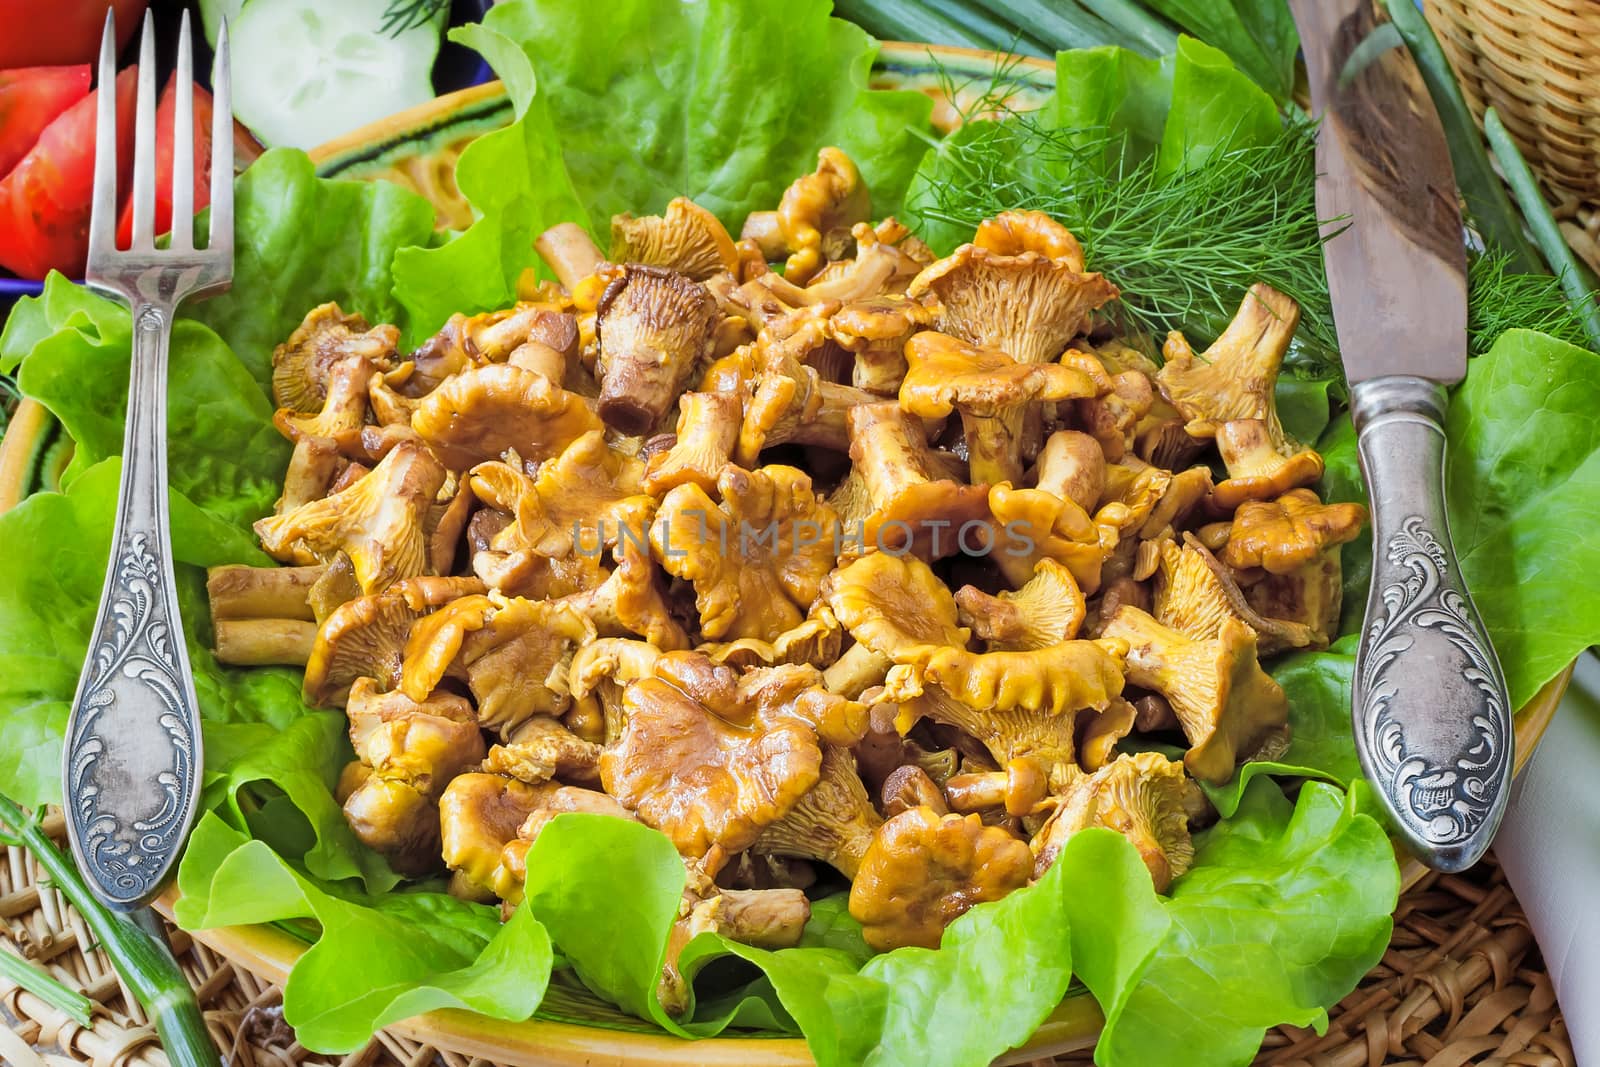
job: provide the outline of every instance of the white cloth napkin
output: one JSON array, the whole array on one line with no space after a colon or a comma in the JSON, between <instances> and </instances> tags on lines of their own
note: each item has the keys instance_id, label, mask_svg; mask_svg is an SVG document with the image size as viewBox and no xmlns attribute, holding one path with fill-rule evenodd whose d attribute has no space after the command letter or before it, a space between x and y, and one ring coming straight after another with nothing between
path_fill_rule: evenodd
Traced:
<instances>
[{"instance_id":1,"label":"white cloth napkin","mask_svg":"<svg viewBox=\"0 0 1600 1067\"><path fill-rule=\"evenodd\" d=\"M1593 787L1600 770L1600 659L1589 653L1580 658L1570 688L1531 761L1513 787L1508 814L1493 847L1527 915L1553 982L1579 1067L1600 1066L1600 942L1600 800Z\"/></svg>"}]
</instances>

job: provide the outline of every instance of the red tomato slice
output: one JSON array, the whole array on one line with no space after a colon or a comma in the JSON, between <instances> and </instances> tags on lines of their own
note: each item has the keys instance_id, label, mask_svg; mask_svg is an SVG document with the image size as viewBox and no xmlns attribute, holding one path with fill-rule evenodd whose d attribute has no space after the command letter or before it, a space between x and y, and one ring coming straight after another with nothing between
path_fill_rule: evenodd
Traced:
<instances>
[{"instance_id":1,"label":"red tomato slice","mask_svg":"<svg viewBox=\"0 0 1600 1067\"><path fill-rule=\"evenodd\" d=\"M39 67L0 71L0 176L8 173L17 162L24 157L50 122L89 92L91 80L90 67L84 64L75 66Z\"/></svg>"},{"instance_id":2,"label":"red tomato slice","mask_svg":"<svg viewBox=\"0 0 1600 1067\"><path fill-rule=\"evenodd\" d=\"M40 278L52 268L79 278L86 260L92 191L97 90L70 107L47 126L32 149L0 183L0 265L23 277ZM115 82L118 109L117 154L120 186L126 184L132 157L132 140L136 86L136 70L124 70Z\"/></svg>"},{"instance_id":3,"label":"red tomato slice","mask_svg":"<svg viewBox=\"0 0 1600 1067\"><path fill-rule=\"evenodd\" d=\"M155 187L155 213L154 234L168 233L172 223L172 178L176 93L173 78L169 78L160 99L156 115L157 145ZM197 213L209 204L210 160L212 140L213 96L197 84L193 91L194 163L194 208ZM235 167L242 168L261 154L262 148L239 124L235 123ZM131 242L131 200L124 203L118 219L118 247L127 247Z\"/></svg>"},{"instance_id":4,"label":"red tomato slice","mask_svg":"<svg viewBox=\"0 0 1600 1067\"><path fill-rule=\"evenodd\" d=\"M90 62L97 56L107 7L115 7L119 53L138 27L149 0L0 0L0 68L12 68Z\"/></svg>"}]
</instances>

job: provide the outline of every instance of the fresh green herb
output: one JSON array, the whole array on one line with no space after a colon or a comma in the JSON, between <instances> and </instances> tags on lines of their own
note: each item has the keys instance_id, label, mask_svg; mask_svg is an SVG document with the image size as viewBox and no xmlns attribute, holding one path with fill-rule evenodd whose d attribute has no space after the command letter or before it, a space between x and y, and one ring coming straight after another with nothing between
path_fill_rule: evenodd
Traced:
<instances>
[{"instance_id":1,"label":"fresh green herb","mask_svg":"<svg viewBox=\"0 0 1600 1067\"><path fill-rule=\"evenodd\" d=\"M1515 271L1512 266L1514 255L1503 251L1489 251L1470 258L1468 274L1469 287L1468 318L1469 353L1474 356L1485 354L1501 334L1510 329L1534 330L1581 347L1591 347L1594 343L1587 334L1583 319L1568 298L1560 279L1547 273L1526 274Z\"/></svg>"},{"instance_id":2,"label":"fresh green herb","mask_svg":"<svg viewBox=\"0 0 1600 1067\"><path fill-rule=\"evenodd\" d=\"M39 997L86 1028L91 1025L94 1002L80 992L67 987L45 971L6 949L0 949L0 977ZM0 829L0 843L10 847L25 848L27 844L15 823L12 833ZM26 820L29 825L38 823L37 816Z\"/></svg>"},{"instance_id":3,"label":"fresh green herb","mask_svg":"<svg viewBox=\"0 0 1600 1067\"><path fill-rule=\"evenodd\" d=\"M1032 208L1055 216L1081 238L1090 266L1109 275L1124 291L1120 302L1131 328L1157 339L1168 329L1182 329L1199 343L1209 343L1231 317L1245 288L1264 280L1297 299L1303 317L1288 369L1292 377L1343 380L1320 243L1330 235L1330 222L1316 220L1314 197L1314 124L1291 116L1272 134L1242 133L1249 121L1240 107L1222 107L1188 122L1181 87L1166 88L1159 68L1130 54L1099 51L1061 56L1058 83L1075 78L1073 96L1029 114L1006 110L1005 100L1017 90L1011 65L998 65L988 86L966 86L968 124L929 153L916 186L915 205L931 243L942 253L969 236L979 221L1005 209ZM1496 246L1469 262L1469 352L1480 356L1509 328L1535 329L1572 343L1600 348L1600 339L1586 333L1581 281L1564 289L1556 277L1519 271L1515 252ZM1185 167L1167 153L1174 124L1196 143L1211 139L1225 148ZM1164 93L1172 97L1165 118L1148 102ZM1553 253L1571 257L1551 222ZM999 121L976 120L982 114L1000 114ZM1197 144L1185 142L1183 148L1192 158ZM1580 279L1575 265L1564 276Z\"/></svg>"},{"instance_id":4,"label":"fresh green herb","mask_svg":"<svg viewBox=\"0 0 1600 1067\"><path fill-rule=\"evenodd\" d=\"M154 1021L163 1047L174 1067L220 1067L221 1060L187 978L165 946L129 920L112 913L91 891L71 862L57 848L38 823L10 798L0 794L0 822L31 852L57 888L81 914L101 949L109 956L119 976Z\"/></svg>"},{"instance_id":5,"label":"fresh green herb","mask_svg":"<svg viewBox=\"0 0 1600 1067\"><path fill-rule=\"evenodd\" d=\"M0 949L0 977L40 998L84 1027L91 1026L94 1002L80 992L66 986L47 973L8 950Z\"/></svg>"},{"instance_id":6,"label":"fresh green herb","mask_svg":"<svg viewBox=\"0 0 1600 1067\"><path fill-rule=\"evenodd\" d=\"M0 437L9 425L12 414L21 395L16 382L8 375L0 374Z\"/></svg>"},{"instance_id":7,"label":"fresh green herb","mask_svg":"<svg viewBox=\"0 0 1600 1067\"><path fill-rule=\"evenodd\" d=\"M1600 351L1600 306L1596 305L1595 295L1584 279L1582 267L1563 236L1544 198L1537 180L1493 107L1485 113L1485 130L1495 155L1540 249L1550 266L1556 273L1573 310L1580 317L1592 348Z\"/></svg>"},{"instance_id":8,"label":"fresh green herb","mask_svg":"<svg viewBox=\"0 0 1600 1067\"><path fill-rule=\"evenodd\" d=\"M449 8L451 0L391 0L383 14L379 32L390 37L398 37L407 30L425 25L433 21Z\"/></svg>"},{"instance_id":9,"label":"fresh green herb","mask_svg":"<svg viewBox=\"0 0 1600 1067\"><path fill-rule=\"evenodd\" d=\"M1039 115L1012 114L1002 122L970 124L968 135L950 140L942 149L944 181L927 183L922 217L970 232L980 221L1006 209L1036 209L1054 216L1081 238L1088 264L1112 278L1123 290L1121 304L1133 328L1158 338L1171 328L1213 338L1228 321L1246 288L1265 280L1302 304L1298 366L1316 376L1338 376L1337 349L1321 255L1321 234L1314 203L1314 128L1305 122L1288 122L1274 140L1213 153L1206 165L1163 176L1156 155L1135 162L1117 148L1109 129L1095 132L1048 127Z\"/></svg>"},{"instance_id":10,"label":"fresh green herb","mask_svg":"<svg viewBox=\"0 0 1600 1067\"><path fill-rule=\"evenodd\" d=\"M1457 185L1465 202L1468 217L1490 247L1509 254L1511 265L1517 272L1532 272L1541 269L1539 259L1524 235L1522 223L1486 153L1482 136L1442 48L1419 7L1411 0L1384 0L1384 5L1418 65L1443 125Z\"/></svg>"}]
</instances>

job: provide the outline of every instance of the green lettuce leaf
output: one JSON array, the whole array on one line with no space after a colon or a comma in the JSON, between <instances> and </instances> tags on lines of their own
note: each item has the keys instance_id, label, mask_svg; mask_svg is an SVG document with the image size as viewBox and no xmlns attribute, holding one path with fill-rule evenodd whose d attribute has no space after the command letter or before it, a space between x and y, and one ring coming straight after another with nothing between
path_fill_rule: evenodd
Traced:
<instances>
[{"instance_id":1,"label":"green lettuce leaf","mask_svg":"<svg viewBox=\"0 0 1600 1067\"><path fill-rule=\"evenodd\" d=\"M1226 53L1233 63L1278 101L1288 101L1294 93L1299 37L1288 5L1281 0L1147 0L1147 5L1202 40Z\"/></svg>"},{"instance_id":2,"label":"green lettuce leaf","mask_svg":"<svg viewBox=\"0 0 1600 1067\"><path fill-rule=\"evenodd\" d=\"M1355 502L1366 506L1368 501L1356 447L1356 433L1347 413L1341 413L1330 425L1316 446L1324 458L1325 470L1319 487L1320 493L1327 502ZM1371 576L1372 537L1370 521L1355 539L1341 547L1343 586L1340 633L1358 633L1365 614L1365 604Z\"/></svg>"},{"instance_id":3,"label":"green lettuce leaf","mask_svg":"<svg viewBox=\"0 0 1600 1067\"><path fill-rule=\"evenodd\" d=\"M1202 168L1217 154L1235 147L1271 143L1279 134L1282 125L1273 99L1244 76L1222 52L1194 38L1180 35L1172 69L1171 105L1167 113L1157 157L1157 175L1169 175L1180 170Z\"/></svg>"},{"instance_id":4,"label":"green lettuce leaf","mask_svg":"<svg viewBox=\"0 0 1600 1067\"><path fill-rule=\"evenodd\" d=\"M180 318L172 332L168 394L169 484L192 502L242 527L269 511L280 490L290 446L271 425L272 406L248 371L216 334L203 325ZM19 383L24 393L46 405L76 442L74 457L63 477L63 485L106 457L121 454L130 362L131 322L127 309L52 274L43 293L27 310L17 338L10 328L0 338L0 358L20 364Z\"/></svg>"},{"instance_id":5,"label":"green lettuce leaf","mask_svg":"<svg viewBox=\"0 0 1600 1067\"><path fill-rule=\"evenodd\" d=\"M1283 1021L1312 1026L1374 964L1386 946L1399 881L1395 856L1381 827L1334 786L1308 782L1293 806L1270 781L1246 787L1236 817L1199 836L1196 868L1175 885L1171 900L1157 897L1137 852L1120 834L1094 829L1072 836L1053 868L1035 885L970 911L947 930L938 952L910 947L869 958L839 898L819 902L801 947L769 952L703 933L684 949L679 966L689 976L730 955L758 968L786 1015L802 1031L818 1064L980 1064L1025 1041L1065 995L1074 970L1097 996L1108 1017L1103 1063L1148 1065L1181 1062L1191 1005L1203 998L1218 1009L1198 1063L1243 1062L1266 1028ZM596 816L564 815L551 822L530 851L528 909L539 919L586 986L675 1032L704 1037L720 1032L733 1017L726 1004L753 997L751 989L708 1003L684 1023L665 1018L653 993L684 878L681 862L665 837L638 824ZM626 898L605 890L628 884Z\"/></svg>"},{"instance_id":6,"label":"green lettuce leaf","mask_svg":"<svg viewBox=\"0 0 1600 1067\"><path fill-rule=\"evenodd\" d=\"M588 815L562 815L548 823L528 852L524 907L541 922L582 981L593 990L637 1016L673 1026L654 996L670 928L675 919L686 878L682 861L666 836L632 821ZM579 857L585 855L600 861L585 864ZM616 892L617 886L627 886L627 893Z\"/></svg>"},{"instance_id":7,"label":"green lettuce leaf","mask_svg":"<svg viewBox=\"0 0 1600 1067\"><path fill-rule=\"evenodd\" d=\"M1328 427L1332 413L1330 390L1336 384L1332 378L1305 379L1284 376L1279 379L1275 393L1278 414L1285 430L1298 441L1315 443Z\"/></svg>"},{"instance_id":8,"label":"green lettuce leaf","mask_svg":"<svg viewBox=\"0 0 1600 1067\"><path fill-rule=\"evenodd\" d=\"M1482 355L1470 361L1466 379L1452 395L1446 425L1449 448L1446 487L1452 536L1464 575L1500 658L1513 706L1522 707L1585 648L1600 642L1600 609L1587 598L1572 596L1600 566L1600 543L1591 534L1593 502L1600 497L1600 425L1591 414L1600 407L1600 355L1529 330L1508 330ZM1328 499L1366 501L1349 416L1340 416L1319 444L1327 465L1322 486ZM1363 615L1370 576L1371 535L1366 532L1343 549L1345 584L1343 631L1355 632Z\"/></svg>"},{"instance_id":9,"label":"green lettuce leaf","mask_svg":"<svg viewBox=\"0 0 1600 1067\"><path fill-rule=\"evenodd\" d=\"M282 728L265 722L205 722L204 736L207 755L207 790L216 801L208 806L226 814L229 823L273 844L280 852L300 857L307 870L323 880L361 878L367 892L382 892L401 880L380 855L360 845L333 794L341 768L354 758L347 736L347 722L341 711L303 709ZM288 708L300 704L297 690L280 698ZM299 677L283 670L287 680L298 686Z\"/></svg>"},{"instance_id":10,"label":"green lettuce leaf","mask_svg":"<svg viewBox=\"0 0 1600 1067\"><path fill-rule=\"evenodd\" d=\"M1070 940L1061 869L1028 889L971 910L946 931L939 952L908 947L867 959L857 926L838 901L820 903L803 947L769 952L703 933L686 947L679 961L685 975L692 976L720 957L731 954L761 969L785 1011L802 1029L819 1064L894 1064L916 1059L950 1067L986 1061L1026 1039L1061 999L1071 978ZM711 1037L733 1021L725 1002L707 1003L685 1023L667 1017L654 996L665 948L684 883L683 863L668 840L658 832L629 821L590 815L561 815L544 828L529 853L526 909L538 918L584 983L606 998L683 1036ZM1026 986L1009 981L1020 969L1031 977ZM619 884L631 887L626 896L607 890Z\"/></svg>"},{"instance_id":11,"label":"green lettuce leaf","mask_svg":"<svg viewBox=\"0 0 1600 1067\"><path fill-rule=\"evenodd\" d=\"M538 93L532 63L514 40L485 24L472 24L451 32L453 37L478 49L493 62L513 101L516 118L510 125L475 138L458 161L456 182L481 216L464 233L439 247L403 247L394 258L394 292L407 310L411 325L404 342L408 347L419 343L456 312L472 313L502 308L515 299L517 282L524 269L534 264L533 244L538 235L556 222L571 221L590 229L589 217L568 178L561 141L548 112L546 94Z\"/></svg>"},{"instance_id":12,"label":"green lettuce leaf","mask_svg":"<svg viewBox=\"0 0 1600 1067\"><path fill-rule=\"evenodd\" d=\"M480 139L458 162L457 181L482 217L466 233L438 249L409 249L395 263L396 294L410 313L413 339L436 329L452 311L488 309L509 303L523 269L536 265L531 241L546 228L566 220L586 226L605 247L611 215L659 213L673 196L690 196L736 231L749 211L774 207L789 181L815 168L818 148L837 144L856 162L872 194L875 218L895 212L926 147L931 101L919 92L869 90L867 80L876 46L860 28L830 17L826 0L770 5L721 0L615 0L598 20L587 0L515 0L495 5L481 25L456 31L455 37L483 51L506 81L519 115L510 127Z\"/></svg>"},{"instance_id":13,"label":"green lettuce leaf","mask_svg":"<svg viewBox=\"0 0 1600 1067\"><path fill-rule=\"evenodd\" d=\"M1186 169L1203 167L1214 154L1233 148L1271 143L1280 134L1281 122L1272 99L1237 70L1222 52L1192 37L1181 36L1175 52L1156 61L1114 46L1060 52L1057 56L1057 90L1040 117L1047 126L1073 132L1079 143L1090 147L1111 136L1104 162L1108 166L1135 164L1154 156L1158 175L1165 176Z\"/></svg>"},{"instance_id":14,"label":"green lettuce leaf","mask_svg":"<svg viewBox=\"0 0 1600 1067\"><path fill-rule=\"evenodd\" d=\"M371 899L351 893L334 896L291 868L263 842L249 839L208 813L197 826L186 849L179 877L178 921L187 929L298 919L315 920L321 932L294 967L284 989L284 1017L305 1047L324 1053L349 1053L362 1047L377 1028L439 1007L465 1009L496 1019L521 1020L531 1016L543 995L553 961L550 937L525 908L502 925L495 908L463 902L441 893L397 893Z\"/></svg>"},{"instance_id":15,"label":"green lettuce leaf","mask_svg":"<svg viewBox=\"0 0 1600 1067\"><path fill-rule=\"evenodd\" d=\"M517 44L533 61L574 187L582 193L590 218L603 227L616 212L658 213L674 195L688 195L736 228L749 211L773 207L791 180L814 168L819 147L837 144L856 162L873 195L875 217L893 213L925 148L931 102L919 92L869 90L868 77L877 46L860 28L830 17L826 0L801 0L778 7L721 0L616 0L599 20L585 0L516 0L494 6L483 25Z\"/></svg>"},{"instance_id":16,"label":"green lettuce leaf","mask_svg":"<svg viewBox=\"0 0 1600 1067\"><path fill-rule=\"evenodd\" d=\"M186 315L213 328L263 388L269 380L272 348L284 341L312 307L335 300L345 312L361 313L371 322L405 323L403 307L393 294L392 262L398 249L430 242L435 215L431 203L415 193L388 182L332 181L317 178L310 159L297 150L275 149L261 156L235 183L235 262L232 289L187 309Z\"/></svg>"},{"instance_id":17,"label":"green lettuce leaf","mask_svg":"<svg viewBox=\"0 0 1600 1067\"><path fill-rule=\"evenodd\" d=\"M1155 60L1123 48L1107 46L1059 52L1056 61L1056 91L1040 118L1051 127L1072 132L1075 142L1089 147L1109 137L1103 163L1109 167L1120 160L1139 161L1156 154L1161 147L1172 102L1175 55Z\"/></svg>"},{"instance_id":18,"label":"green lettuce leaf","mask_svg":"<svg viewBox=\"0 0 1600 1067\"><path fill-rule=\"evenodd\" d=\"M1586 587L1600 567L1600 542L1593 535L1594 508L1600 489L1600 355L1528 330L1509 330L1471 365L1467 379L1453 396L1446 424L1450 450L1447 479L1451 531L1465 578L1488 627L1503 668L1513 706L1520 707L1585 648L1600 642L1600 602L1573 592Z\"/></svg>"},{"instance_id":19,"label":"green lettuce leaf","mask_svg":"<svg viewBox=\"0 0 1600 1067\"><path fill-rule=\"evenodd\" d=\"M1262 779L1246 789L1236 814L1199 837L1195 869L1174 884L1171 900L1160 904L1170 925L1141 969L1132 959L1155 936L1157 920L1116 927L1140 931L1127 953L1078 959L1079 975L1108 1008L1108 1022L1096 1049L1096 1062L1108 1067L1184 1064L1190 1067L1226 1067L1251 1061L1266 1029L1279 1024L1325 1027L1327 1007L1347 995L1382 956L1389 942L1401 878L1387 835L1376 819L1358 812L1353 798L1324 783L1307 782L1292 806L1272 783ZM1086 878L1076 887L1074 925L1091 922L1105 910L1149 908L1151 897L1131 883L1132 869L1124 861L1125 878ZM1115 935L1108 922L1097 943Z\"/></svg>"},{"instance_id":20,"label":"green lettuce leaf","mask_svg":"<svg viewBox=\"0 0 1600 1067\"><path fill-rule=\"evenodd\" d=\"M59 803L60 746L68 705L84 660L109 556L120 463L115 457L88 469L63 493L37 493L0 517L0 540L8 562L0 571L0 706L9 709L0 727L0 789L24 804ZM173 556L177 562L180 608L189 620L206 619L203 567L237 558L258 562L264 558L244 534L172 492L169 501L173 523ZM222 667L190 631L189 651L202 713L224 720L242 706L262 705L253 714L272 717L271 679Z\"/></svg>"},{"instance_id":21,"label":"green lettuce leaf","mask_svg":"<svg viewBox=\"0 0 1600 1067\"><path fill-rule=\"evenodd\" d=\"M169 494L176 584L206 745L205 783L210 801L224 806L237 829L245 828L253 811L273 795L286 795L309 838L304 863L323 879L362 877L374 891L397 881L381 858L358 844L331 793L339 770L349 757L341 713L306 709L300 696L300 674L284 668L242 669L220 665L211 649L204 567L225 563L269 564L248 533L217 518L174 490ZM11 709L0 723L0 790L29 806L60 802L61 739L98 604L111 542L120 460L114 457L89 468L62 493L38 493L0 517L0 545L6 546L8 565L0 573L0 706Z\"/></svg>"}]
</instances>

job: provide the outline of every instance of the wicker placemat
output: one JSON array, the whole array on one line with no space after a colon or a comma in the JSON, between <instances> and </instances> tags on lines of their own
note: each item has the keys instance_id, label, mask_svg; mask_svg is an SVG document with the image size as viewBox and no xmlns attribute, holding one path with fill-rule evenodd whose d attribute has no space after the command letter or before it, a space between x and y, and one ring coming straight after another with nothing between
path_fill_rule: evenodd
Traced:
<instances>
[{"instance_id":1,"label":"wicker placemat","mask_svg":"<svg viewBox=\"0 0 1600 1067\"><path fill-rule=\"evenodd\" d=\"M1457 1067L1468 1063L1573 1067L1575 1063L1549 979L1516 898L1492 858L1462 876L1429 876L1402 897L1390 950L1361 986L1335 1009L1327 1036L1285 1027L1269 1033L1259 1063L1287 1067L1400 1067ZM8 846L0 872L0 951L16 951L99 1003L93 1026L84 1028L43 1001L0 978L0 1008L12 1017L0 1035L0 1058L16 1067L89 1063L97 1067L168 1067L152 1030L101 952L93 948L82 919L42 877L27 852ZM468 1067L484 1063L384 1033L346 1058L314 1054L300 1047L281 1017L279 990L173 929L172 946L196 988L211 1029L233 1067L384 1067L388 1065ZM1060 1066L1090 1064L1088 1052L1058 1059ZM45 821L47 831L60 840L65 830L58 818Z\"/></svg>"}]
</instances>

